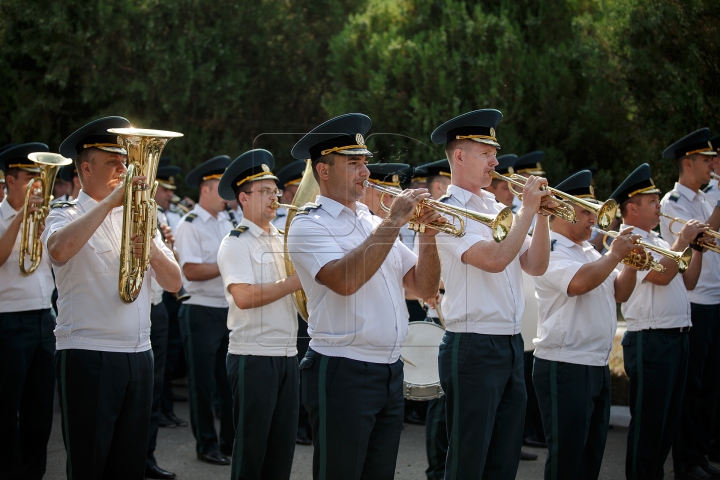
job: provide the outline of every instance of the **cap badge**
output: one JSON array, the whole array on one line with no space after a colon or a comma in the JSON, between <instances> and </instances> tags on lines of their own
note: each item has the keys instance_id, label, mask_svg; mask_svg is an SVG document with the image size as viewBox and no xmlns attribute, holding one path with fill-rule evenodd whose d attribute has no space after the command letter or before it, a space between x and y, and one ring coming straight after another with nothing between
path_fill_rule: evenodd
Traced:
<instances>
[{"instance_id":1,"label":"cap badge","mask_svg":"<svg viewBox=\"0 0 720 480\"><path fill-rule=\"evenodd\" d=\"M359 133L357 133L355 137L355 138L357 145L365 145L363 136Z\"/></svg>"},{"instance_id":2,"label":"cap badge","mask_svg":"<svg viewBox=\"0 0 720 480\"><path fill-rule=\"evenodd\" d=\"M490 130L490 135L491 137L495 137L496 136L495 133L496 133L494 128L491 127Z\"/></svg>"},{"instance_id":3,"label":"cap badge","mask_svg":"<svg viewBox=\"0 0 720 480\"><path fill-rule=\"evenodd\" d=\"M399 176L396 174L395 173L392 177L392 182L394 183L398 183L399 181Z\"/></svg>"},{"instance_id":4,"label":"cap badge","mask_svg":"<svg viewBox=\"0 0 720 480\"><path fill-rule=\"evenodd\" d=\"M270 168L265 164L262 164L261 167L264 172L270 172Z\"/></svg>"}]
</instances>

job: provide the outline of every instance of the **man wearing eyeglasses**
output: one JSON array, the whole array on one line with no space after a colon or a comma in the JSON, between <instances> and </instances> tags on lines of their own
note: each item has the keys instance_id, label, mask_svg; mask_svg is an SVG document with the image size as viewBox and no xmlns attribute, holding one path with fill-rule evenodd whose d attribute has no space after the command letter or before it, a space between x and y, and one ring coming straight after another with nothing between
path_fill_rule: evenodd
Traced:
<instances>
[{"instance_id":1,"label":"man wearing eyeglasses","mask_svg":"<svg viewBox=\"0 0 720 480\"><path fill-rule=\"evenodd\" d=\"M288 479L291 472L296 439L299 399L299 376L296 341L298 326L291 294L302 287L297 275L287 276L284 259L283 237L271 221L277 215L271 204L283 194L276 187L277 178L271 171L275 159L267 150L255 149L242 154L228 167L219 184L219 193L226 200L236 199L244 212L239 225L224 238L218 253L218 260L229 310L227 324L231 331L227 360L227 368L234 399L233 412L236 429L231 479Z\"/></svg>"},{"instance_id":2,"label":"man wearing eyeglasses","mask_svg":"<svg viewBox=\"0 0 720 480\"><path fill-rule=\"evenodd\" d=\"M219 180L232 161L228 156L222 155L209 160L192 170L185 178L187 186L200 188L199 201L180 223L175 236L175 247L178 252L186 289L191 296L184 304L179 315L180 329L188 366L188 372L191 425L196 441L196 453L201 461L218 465L229 465L234 439L234 430L232 418L232 397L225 364L229 340L229 331L227 327L228 304L224 294L223 283L217 261L217 254L223 238L234 228L225 210L226 202L218 193ZM215 428L213 411L214 403L219 405L220 428L219 439ZM217 394L217 402L212 401Z\"/></svg>"}]
</instances>

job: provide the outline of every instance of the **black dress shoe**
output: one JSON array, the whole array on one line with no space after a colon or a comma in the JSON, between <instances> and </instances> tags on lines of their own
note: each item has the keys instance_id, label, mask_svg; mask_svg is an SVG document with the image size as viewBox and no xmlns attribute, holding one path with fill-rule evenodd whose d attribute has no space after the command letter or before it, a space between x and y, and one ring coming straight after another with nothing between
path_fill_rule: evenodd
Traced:
<instances>
[{"instance_id":1,"label":"black dress shoe","mask_svg":"<svg viewBox=\"0 0 720 480\"><path fill-rule=\"evenodd\" d=\"M311 445L312 443L312 439L305 434L298 434L296 437L296 444L305 445Z\"/></svg>"},{"instance_id":2,"label":"black dress shoe","mask_svg":"<svg viewBox=\"0 0 720 480\"><path fill-rule=\"evenodd\" d=\"M698 465L696 465L683 474L676 474L675 478L679 480L709 480L715 478L709 474L703 469Z\"/></svg>"},{"instance_id":3,"label":"black dress shoe","mask_svg":"<svg viewBox=\"0 0 720 480\"><path fill-rule=\"evenodd\" d=\"M150 467L146 467L145 472L145 477L151 479L172 479L176 478L176 474L168 471L164 470L156 465Z\"/></svg>"},{"instance_id":4,"label":"black dress shoe","mask_svg":"<svg viewBox=\"0 0 720 480\"><path fill-rule=\"evenodd\" d=\"M541 439L537 437L533 436L528 436L523 439L523 445L536 448L547 448L547 445L544 439Z\"/></svg>"},{"instance_id":5,"label":"black dress shoe","mask_svg":"<svg viewBox=\"0 0 720 480\"><path fill-rule=\"evenodd\" d=\"M218 450L215 450L205 454L198 454L198 459L207 463L218 465L230 465L231 462L229 458L224 455Z\"/></svg>"},{"instance_id":6,"label":"black dress shoe","mask_svg":"<svg viewBox=\"0 0 720 480\"><path fill-rule=\"evenodd\" d=\"M168 428L175 428L178 426L177 425L174 421L170 419L165 415L161 413L159 416L158 423L159 427Z\"/></svg>"},{"instance_id":7,"label":"black dress shoe","mask_svg":"<svg viewBox=\"0 0 720 480\"><path fill-rule=\"evenodd\" d=\"M173 413L175 412L171 412L164 414L168 419L174 422L176 426L181 427L186 427L188 426L188 422L178 417Z\"/></svg>"},{"instance_id":8,"label":"black dress shoe","mask_svg":"<svg viewBox=\"0 0 720 480\"><path fill-rule=\"evenodd\" d=\"M707 465L701 465L700 468L701 468L708 474L712 477L715 478L720 478L720 469L719 469L709 464L705 464Z\"/></svg>"},{"instance_id":9,"label":"black dress shoe","mask_svg":"<svg viewBox=\"0 0 720 480\"><path fill-rule=\"evenodd\" d=\"M412 410L405 414L404 421L406 423L421 425L425 425L426 424L426 420L419 415L416 411Z\"/></svg>"},{"instance_id":10,"label":"black dress shoe","mask_svg":"<svg viewBox=\"0 0 720 480\"><path fill-rule=\"evenodd\" d=\"M521 453L520 460L527 461L537 460L538 459L538 455L533 453L526 452L522 450L521 449Z\"/></svg>"}]
</instances>

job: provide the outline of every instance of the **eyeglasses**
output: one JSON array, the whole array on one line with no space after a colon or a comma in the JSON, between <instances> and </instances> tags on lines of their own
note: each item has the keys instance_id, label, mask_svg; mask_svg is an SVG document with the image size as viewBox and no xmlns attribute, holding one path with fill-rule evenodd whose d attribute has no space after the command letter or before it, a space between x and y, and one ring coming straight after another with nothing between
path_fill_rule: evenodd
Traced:
<instances>
[{"instance_id":1,"label":"eyeglasses","mask_svg":"<svg viewBox=\"0 0 720 480\"><path fill-rule=\"evenodd\" d=\"M275 196L279 197L282 196L283 192L282 190L277 189L263 188L263 189L256 191L252 191L246 192L247 194L254 193L261 193L261 195L266 196Z\"/></svg>"}]
</instances>

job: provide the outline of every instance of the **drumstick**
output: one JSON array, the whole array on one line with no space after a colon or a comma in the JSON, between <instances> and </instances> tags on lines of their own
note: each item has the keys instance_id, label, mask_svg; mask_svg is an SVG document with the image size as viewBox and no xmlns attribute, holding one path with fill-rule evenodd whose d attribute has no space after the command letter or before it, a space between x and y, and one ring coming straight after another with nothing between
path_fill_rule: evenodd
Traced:
<instances>
[{"instance_id":1,"label":"drumstick","mask_svg":"<svg viewBox=\"0 0 720 480\"><path fill-rule=\"evenodd\" d=\"M414 367L416 367L418 366L408 360L404 357L402 357L403 362L408 364Z\"/></svg>"}]
</instances>

